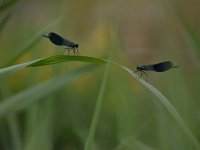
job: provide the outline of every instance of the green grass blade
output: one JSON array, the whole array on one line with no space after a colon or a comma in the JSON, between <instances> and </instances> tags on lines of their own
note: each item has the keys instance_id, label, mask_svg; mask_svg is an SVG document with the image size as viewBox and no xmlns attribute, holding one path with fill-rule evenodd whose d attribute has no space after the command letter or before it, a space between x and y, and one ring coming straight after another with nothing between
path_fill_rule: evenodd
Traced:
<instances>
[{"instance_id":1,"label":"green grass blade","mask_svg":"<svg viewBox=\"0 0 200 150\"><path fill-rule=\"evenodd\" d=\"M104 74L103 79L100 90L96 104L95 109L93 110L95 110L92 120L89 131L88 136L86 140L86 144L85 145L84 150L88 150L92 149L92 144L94 139L95 133L99 119L102 106L103 102L103 97L106 87L106 82L108 77L108 73L110 65L110 63L108 63L106 67L105 73Z\"/></svg>"},{"instance_id":2,"label":"green grass blade","mask_svg":"<svg viewBox=\"0 0 200 150\"><path fill-rule=\"evenodd\" d=\"M35 60L24 63L16 65L15 65L8 67L0 69L0 78L10 74L18 71L35 62L39 61L41 59L36 59L38 60Z\"/></svg>"},{"instance_id":3,"label":"green grass blade","mask_svg":"<svg viewBox=\"0 0 200 150\"><path fill-rule=\"evenodd\" d=\"M80 69L69 74L63 77L59 77L59 79L55 79L29 89L19 94L8 99L0 104L0 117L10 112L26 107L26 105L31 103L34 101L59 89L76 78L80 73L85 72L84 69ZM27 66L32 67L50 65L63 62L74 61L88 62L97 63L104 63L108 62L116 65L120 67L125 70L135 78L138 79L138 76L134 72L127 68L121 65L114 62L108 60L91 57L85 56L74 56L58 55L54 55L56 56L51 56L47 58L33 61L22 64L17 65L1 69L0 70L0 77L4 76L11 73L19 70ZM200 145L198 141L186 124L176 109L165 96L154 87L142 79L138 81L144 85L148 90L152 92L165 107L173 117L186 134L189 139L193 142L197 149L200 149ZM97 102L89 133L85 147L86 150L91 148L91 145L94 138L94 135L98 120L100 113L102 102L102 97L105 89L105 85L107 77L108 70L106 69Z\"/></svg>"},{"instance_id":4,"label":"green grass blade","mask_svg":"<svg viewBox=\"0 0 200 150\"><path fill-rule=\"evenodd\" d=\"M108 60L91 57L85 56L71 56L61 55L57 55L55 56L51 56L47 58L38 60L39 61L25 63L23 64L13 66L6 68L0 70L0 77L4 75L8 74L12 72L17 71L27 66L35 67L38 66L49 65L63 62L74 61L88 62L99 63L104 63L109 62L119 66L123 69L130 73L131 75L137 79L138 77L134 72L127 68L121 65L114 62L108 61ZM139 79L141 80L137 80L140 82L157 97L160 101L174 118L187 135L198 149L200 149L200 147L199 143L196 138L186 124L178 112L175 108L165 96L161 93L154 87L142 79ZM85 149L87 149L91 146L91 142L93 139L96 123L99 113L98 111L101 109L97 108L95 117L92 119L94 120L91 126L90 132L91 132L87 140L87 144L85 144L89 146L85 146ZM41 86L37 87L35 90L38 92L42 89L45 87ZM99 101L102 97L103 92L100 92L100 94L98 100ZM104 90L105 86L104 88L105 80L102 84L102 87ZM3 105L1 105L0 110L0 115L2 110ZM102 107L98 106L100 104L97 104L97 106L101 108ZM37 90L37 88L40 90L38 91ZM48 84L47 88L49 86ZM97 103L101 103L99 102L97 102ZM5 106L4 109L6 108Z\"/></svg>"},{"instance_id":5,"label":"green grass blade","mask_svg":"<svg viewBox=\"0 0 200 150\"><path fill-rule=\"evenodd\" d=\"M131 70L126 67L125 67L121 65L117 64L119 66L125 70L140 82L143 86L144 86L158 98L158 99L165 107L173 117L183 130L186 134L187 136L191 141L197 149L200 149L200 145L197 139L189 128L186 124L185 122L176 109L164 95L154 87L142 79L141 78L138 80L138 76Z\"/></svg>"},{"instance_id":6,"label":"green grass blade","mask_svg":"<svg viewBox=\"0 0 200 150\"><path fill-rule=\"evenodd\" d=\"M29 51L29 49L35 45L41 38L42 40L42 34L57 24L61 21L62 17L58 17L58 18L54 20L45 27L42 29L31 38L22 48L15 51L14 51L10 57L10 59L4 63L4 66L8 66L13 64L18 58L28 51Z\"/></svg>"},{"instance_id":7,"label":"green grass blade","mask_svg":"<svg viewBox=\"0 0 200 150\"><path fill-rule=\"evenodd\" d=\"M97 58L93 57L83 56L77 56L61 55L53 55L55 56L51 56L47 58L41 60L29 65L28 67L35 67L39 66L50 65L63 62L74 61L86 62L99 63L106 63L106 60L104 59Z\"/></svg>"},{"instance_id":8,"label":"green grass blade","mask_svg":"<svg viewBox=\"0 0 200 150\"><path fill-rule=\"evenodd\" d=\"M53 93L54 92L58 91L60 89L73 81L82 75L93 69L97 67L96 65L88 65L88 66L77 69L60 77L58 77L54 79L52 79L44 83L37 85L26 90L5 100L0 103L0 117L2 117L10 113L16 112L29 106L40 99L42 100L41 98Z\"/></svg>"},{"instance_id":9,"label":"green grass blade","mask_svg":"<svg viewBox=\"0 0 200 150\"><path fill-rule=\"evenodd\" d=\"M75 61L86 62L96 63L100 64L108 62L106 61L108 60L93 57L83 56L75 56L59 55L54 55L56 56L51 56L47 58L41 59L39 59L35 60L20 64L0 69L0 78L15 72L20 70L28 66L29 67L35 67L39 66L50 65L63 62Z\"/></svg>"}]
</instances>

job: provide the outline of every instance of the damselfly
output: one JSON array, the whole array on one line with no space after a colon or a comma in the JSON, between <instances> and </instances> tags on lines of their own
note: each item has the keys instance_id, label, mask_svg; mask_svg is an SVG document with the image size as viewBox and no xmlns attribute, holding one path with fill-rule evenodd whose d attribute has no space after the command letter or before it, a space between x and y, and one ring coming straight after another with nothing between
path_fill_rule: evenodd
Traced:
<instances>
[{"instance_id":1,"label":"damselfly","mask_svg":"<svg viewBox=\"0 0 200 150\"><path fill-rule=\"evenodd\" d=\"M139 72L140 72L140 74L139 78L141 78L144 73L146 76L146 81L147 79L147 73L144 71L149 71L162 72L166 71L172 68L176 68L179 66L172 65L174 64L170 61L163 61L165 62L157 63L158 64L145 65L137 66L136 70L137 69L134 73Z\"/></svg>"},{"instance_id":2,"label":"damselfly","mask_svg":"<svg viewBox=\"0 0 200 150\"><path fill-rule=\"evenodd\" d=\"M78 49L79 45L68 40L53 32L51 32L47 35L41 35L47 38L49 38L50 41L54 44L60 46L66 46L68 47L64 49L63 54L67 48L68 51L68 53L69 55L69 51L72 50L73 50L74 55L77 51L77 54L79 54L79 53Z\"/></svg>"}]
</instances>

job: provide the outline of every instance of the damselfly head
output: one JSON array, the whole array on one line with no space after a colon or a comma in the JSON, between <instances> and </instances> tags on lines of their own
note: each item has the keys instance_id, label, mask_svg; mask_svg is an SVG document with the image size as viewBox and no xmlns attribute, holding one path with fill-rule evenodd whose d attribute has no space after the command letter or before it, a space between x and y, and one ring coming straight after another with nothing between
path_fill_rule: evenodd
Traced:
<instances>
[{"instance_id":1,"label":"damselfly head","mask_svg":"<svg viewBox=\"0 0 200 150\"><path fill-rule=\"evenodd\" d=\"M74 47L77 48L80 46L78 44L74 44Z\"/></svg>"},{"instance_id":2,"label":"damselfly head","mask_svg":"<svg viewBox=\"0 0 200 150\"><path fill-rule=\"evenodd\" d=\"M137 66L136 68L138 72L139 71L146 70L146 66L142 65L141 66Z\"/></svg>"},{"instance_id":3,"label":"damselfly head","mask_svg":"<svg viewBox=\"0 0 200 150\"><path fill-rule=\"evenodd\" d=\"M172 68L175 68L180 67L175 65L170 61L165 61L160 63L148 65L141 65L136 67L136 71L133 73L140 72L140 74L139 79L144 73L146 76L146 81L147 79L147 73L144 71L151 71L160 72L164 72Z\"/></svg>"}]
</instances>

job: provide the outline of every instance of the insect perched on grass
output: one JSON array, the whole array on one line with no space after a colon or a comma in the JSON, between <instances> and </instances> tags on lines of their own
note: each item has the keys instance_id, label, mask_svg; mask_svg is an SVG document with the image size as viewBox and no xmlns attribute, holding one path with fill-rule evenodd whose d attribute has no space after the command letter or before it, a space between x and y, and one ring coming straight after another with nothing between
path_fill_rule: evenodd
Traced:
<instances>
[{"instance_id":1,"label":"insect perched on grass","mask_svg":"<svg viewBox=\"0 0 200 150\"><path fill-rule=\"evenodd\" d=\"M146 82L147 80L147 73L144 71L148 71L163 72L169 70L171 68L176 68L180 66L174 66L172 62L170 61L165 61L160 63L149 65L145 65L137 66L136 70L137 69L134 73L139 72L140 72L140 74L139 78L141 78L144 73L146 76Z\"/></svg>"},{"instance_id":2,"label":"insect perched on grass","mask_svg":"<svg viewBox=\"0 0 200 150\"><path fill-rule=\"evenodd\" d=\"M72 50L73 50L74 55L77 51L77 54L80 54L78 50L78 47L79 45L68 40L53 32L51 32L47 35L41 35L47 38L49 38L50 41L54 44L60 46L66 46L68 47L64 49L63 54L67 48L68 51L68 55L69 55L69 51Z\"/></svg>"}]
</instances>

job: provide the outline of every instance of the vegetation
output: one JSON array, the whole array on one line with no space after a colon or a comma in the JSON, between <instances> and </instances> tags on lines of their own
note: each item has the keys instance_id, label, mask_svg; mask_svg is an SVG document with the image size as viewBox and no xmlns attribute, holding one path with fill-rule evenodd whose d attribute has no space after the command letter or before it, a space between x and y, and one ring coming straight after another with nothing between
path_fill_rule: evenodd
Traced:
<instances>
[{"instance_id":1,"label":"vegetation","mask_svg":"<svg viewBox=\"0 0 200 150\"><path fill-rule=\"evenodd\" d=\"M35 1L5 0L0 2L0 38L1 42L0 50L0 149L27 150L62 150L66 149L73 150L79 149L92 150L108 149L127 150L155 150L200 149L199 114L200 97L199 92L199 60L200 46L198 26L199 22L195 12L199 11L197 2L149 1L129 1L125 2L118 0L114 3L110 1L51 1L47 2ZM137 65L157 63L168 59L180 67L163 73L149 72L147 82L133 72ZM52 31L58 33L64 37L79 44L79 51L81 55L62 55L64 47L55 46L41 35Z\"/></svg>"}]
</instances>

